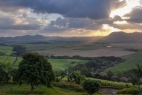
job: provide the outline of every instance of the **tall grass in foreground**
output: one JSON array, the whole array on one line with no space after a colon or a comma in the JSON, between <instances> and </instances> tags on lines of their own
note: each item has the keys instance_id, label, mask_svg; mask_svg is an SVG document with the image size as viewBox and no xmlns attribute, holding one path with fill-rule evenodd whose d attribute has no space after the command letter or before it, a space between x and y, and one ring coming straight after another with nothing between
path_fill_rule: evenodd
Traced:
<instances>
[{"instance_id":1,"label":"tall grass in foreground","mask_svg":"<svg viewBox=\"0 0 142 95\"><path fill-rule=\"evenodd\" d=\"M102 89L103 87L106 88L113 88L120 89L125 88L132 87L132 83L127 83L121 82L117 82L105 80L93 78L86 78L88 79L100 81L101 83Z\"/></svg>"},{"instance_id":2,"label":"tall grass in foreground","mask_svg":"<svg viewBox=\"0 0 142 95\"><path fill-rule=\"evenodd\" d=\"M32 94L29 94L30 90L30 85L25 84L21 86L18 84L0 84L0 95L90 95L88 94L83 90L81 85L77 85L73 83L68 83L64 81L65 82L60 82L62 83L58 82L52 84L54 85L50 88L48 88L45 86L40 85L36 87ZM101 94L100 92L98 93L92 95L109 95L107 94ZM121 95L126 95L124 94L118 94Z\"/></svg>"}]
</instances>

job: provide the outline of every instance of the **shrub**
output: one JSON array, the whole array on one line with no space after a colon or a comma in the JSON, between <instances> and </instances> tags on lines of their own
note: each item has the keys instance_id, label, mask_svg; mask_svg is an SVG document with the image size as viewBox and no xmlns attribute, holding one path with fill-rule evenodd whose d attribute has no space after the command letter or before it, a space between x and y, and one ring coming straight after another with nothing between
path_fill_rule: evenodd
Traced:
<instances>
[{"instance_id":1,"label":"shrub","mask_svg":"<svg viewBox=\"0 0 142 95\"><path fill-rule=\"evenodd\" d=\"M118 91L118 94L130 94L134 95L139 93L139 90L136 88L125 88L123 89Z\"/></svg>"},{"instance_id":2,"label":"shrub","mask_svg":"<svg viewBox=\"0 0 142 95\"><path fill-rule=\"evenodd\" d=\"M91 95L94 93L98 92L100 87L100 83L98 81L92 80L85 80L83 84L83 89L89 93Z\"/></svg>"}]
</instances>

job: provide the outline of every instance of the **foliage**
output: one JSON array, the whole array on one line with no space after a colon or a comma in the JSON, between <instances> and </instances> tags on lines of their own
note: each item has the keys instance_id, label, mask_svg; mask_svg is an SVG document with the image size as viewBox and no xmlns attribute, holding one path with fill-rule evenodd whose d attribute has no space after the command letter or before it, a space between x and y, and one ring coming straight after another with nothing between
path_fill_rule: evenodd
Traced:
<instances>
[{"instance_id":1,"label":"foliage","mask_svg":"<svg viewBox=\"0 0 142 95\"><path fill-rule=\"evenodd\" d=\"M130 94L135 95L139 93L139 90L136 88L125 88L123 89L118 91L118 94Z\"/></svg>"},{"instance_id":2,"label":"foliage","mask_svg":"<svg viewBox=\"0 0 142 95\"><path fill-rule=\"evenodd\" d=\"M11 77L11 80L15 83L19 82L18 81L18 77L17 75L18 73L18 69L11 69L9 73L10 73Z\"/></svg>"},{"instance_id":3,"label":"foliage","mask_svg":"<svg viewBox=\"0 0 142 95\"><path fill-rule=\"evenodd\" d=\"M90 80L85 80L83 84L83 89L89 93L91 95L94 93L98 92L100 87L100 83L98 81Z\"/></svg>"},{"instance_id":4,"label":"foliage","mask_svg":"<svg viewBox=\"0 0 142 95\"><path fill-rule=\"evenodd\" d=\"M10 69L11 63L10 62L8 63L4 63L6 64L0 63L0 82L5 83L9 82L9 81L11 78L10 72L11 68Z\"/></svg>"},{"instance_id":5,"label":"foliage","mask_svg":"<svg viewBox=\"0 0 142 95\"><path fill-rule=\"evenodd\" d=\"M131 73L129 75L131 79L130 80L134 86L136 83L138 86L139 91L140 90L140 86L142 75L142 65L141 67L138 63L137 66L137 68L135 69L130 70Z\"/></svg>"},{"instance_id":6,"label":"foliage","mask_svg":"<svg viewBox=\"0 0 142 95\"><path fill-rule=\"evenodd\" d=\"M85 76L80 73L82 72L78 70L73 72L73 77L76 84L80 84L81 82L81 81L85 80Z\"/></svg>"},{"instance_id":7,"label":"foliage","mask_svg":"<svg viewBox=\"0 0 142 95\"><path fill-rule=\"evenodd\" d=\"M22 54L26 52L26 48L22 46L18 45L14 45L13 47L13 51L16 53L12 53L17 56L21 56Z\"/></svg>"},{"instance_id":8,"label":"foliage","mask_svg":"<svg viewBox=\"0 0 142 95\"><path fill-rule=\"evenodd\" d=\"M115 74L110 70L108 70L107 73L109 79L111 79L111 77Z\"/></svg>"},{"instance_id":9,"label":"foliage","mask_svg":"<svg viewBox=\"0 0 142 95\"><path fill-rule=\"evenodd\" d=\"M73 77L73 70L71 68L67 68L69 69L66 69L62 77L62 78L66 76L67 77L67 81L70 82L72 81Z\"/></svg>"},{"instance_id":10,"label":"foliage","mask_svg":"<svg viewBox=\"0 0 142 95\"><path fill-rule=\"evenodd\" d=\"M25 82L26 82L26 83L31 85L31 93L32 91L36 85L41 84L48 86L50 86L51 81L54 80L54 73L53 73L51 64L48 62L47 58L43 56L38 54L39 53L34 53L30 52L32 53L26 53L22 56L23 60L20 62L19 66L18 75L20 82L20 83Z\"/></svg>"}]
</instances>

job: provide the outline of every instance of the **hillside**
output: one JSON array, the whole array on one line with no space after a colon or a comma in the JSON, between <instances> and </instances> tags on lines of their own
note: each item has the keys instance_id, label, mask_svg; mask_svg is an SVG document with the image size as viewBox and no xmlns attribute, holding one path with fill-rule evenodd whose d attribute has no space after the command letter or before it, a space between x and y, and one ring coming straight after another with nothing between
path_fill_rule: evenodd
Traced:
<instances>
[{"instance_id":1,"label":"hillside","mask_svg":"<svg viewBox=\"0 0 142 95\"><path fill-rule=\"evenodd\" d=\"M131 33L119 32L114 32L109 35L103 38L103 41L108 41L111 42L109 41L114 42L131 42L138 41L142 41L142 33L138 32Z\"/></svg>"},{"instance_id":2,"label":"hillside","mask_svg":"<svg viewBox=\"0 0 142 95\"><path fill-rule=\"evenodd\" d=\"M67 37L53 36L49 36L35 35L33 36L29 35L25 35L23 36L9 37L0 37L0 41L18 41L16 42L21 41L47 41L51 40L60 41L94 41L99 40L103 37L93 37L95 36L89 37Z\"/></svg>"}]
</instances>

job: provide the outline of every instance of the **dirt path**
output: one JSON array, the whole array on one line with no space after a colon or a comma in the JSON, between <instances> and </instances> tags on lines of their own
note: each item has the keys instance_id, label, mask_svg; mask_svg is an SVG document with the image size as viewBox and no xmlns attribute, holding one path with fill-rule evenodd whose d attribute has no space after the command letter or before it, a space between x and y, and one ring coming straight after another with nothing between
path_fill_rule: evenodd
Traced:
<instances>
[{"instance_id":1,"label":"dirt path","mask_svg":"<svg viewBox=\"0 0 142 95\"><path fill-rule=\"evenodd\" d=\"M100 89L100 92L103 94L114 95L119 91L116 89L105 88L101 88L103 89Z\"/></svg>"},{"instance_id":2,"label":"dirt path","mask_svg":"<svg viewBox=\"0 0 142 95\"><path fill-rule=\"evenodd\" d=\"M8 56L7 56L3 63L6 64L4 63L8 60Z\"/></svg>"},{"instance_id":3,"label":"dirt path","mask_svg":"<svg viewBox=\"0 0 142 95\"><path fill-rule=\"evenodd\" d=\"M13 67L17 61L18 59L18 57L16 57L14 61L11 65L11 68L13 68Z\"/></svg>"}]
</instances>

